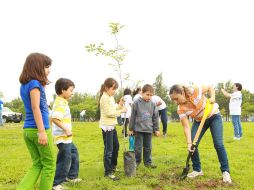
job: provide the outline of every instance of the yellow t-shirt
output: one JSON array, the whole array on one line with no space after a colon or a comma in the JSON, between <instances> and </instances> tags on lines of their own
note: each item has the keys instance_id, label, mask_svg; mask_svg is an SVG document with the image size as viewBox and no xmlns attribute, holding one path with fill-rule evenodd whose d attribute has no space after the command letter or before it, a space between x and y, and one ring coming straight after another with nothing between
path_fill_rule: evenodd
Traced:
<instances>
[{"instance_id":1,"label":"yellow t-shirt","mask_svg":"<svg viewBox=\"0 0 254 190\"><path fill-rule=\"evenodd\" d=\"M61 97L57 96L54 102L52 110L51 117L52 118L60 120L63 124L65 128L68 128L71 132L72 128L71 121L71 116L70 109L68 105L68 101L65 99ZM63 143L67 144L72 142L72 136L68 137L66 135L64 132L64 130L53 123L52 122L52 127L54 139L54 143L56 144Z\"/></svg>"}]
</instances>

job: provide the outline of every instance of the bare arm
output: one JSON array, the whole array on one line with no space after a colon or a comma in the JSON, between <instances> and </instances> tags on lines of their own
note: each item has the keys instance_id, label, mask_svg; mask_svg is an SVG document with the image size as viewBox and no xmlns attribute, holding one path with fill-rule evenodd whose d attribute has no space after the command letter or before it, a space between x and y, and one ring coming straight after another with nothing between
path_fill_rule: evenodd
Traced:
<instances>
[{"instance_id":1,"label":"bare arm","mask_svg":"<svg viewBox=\"0 0 254 190\"><path fill-rule=\"evenodd\" d=\"M186 140L188 147L188 151L192 152L195 150L191 150L192 141L191 138L191 132L189 122L187 118L187 117L181 120L181 121L184 131L184 135L185 133Z\"/></svg>"},{"instance_id":2,"label":"bare arm","mask_svg":"<svg viewBox=\"0 0 254 190\"><path fill-rule=\"evenodd\" d=\"M58 119L54 118L52 118L52 122L59 127L64 130L65 134L69 137L70 136L72 136L72 130L71 132L68 128L64 127L63 123Z\"/></svg>"},{"instance_id":3,"label":"bare arm","mask_svg":"<svg viewBox=\"0 0 254 190\"><path fill-rule=\"evenodd\" d=\"M208 93L210 97L210 102L211 104L215 103L215 91L213 87L211 86L202 86L202 89L203 93L209 92Z\"/></svg>"},{"instance_id":4,"label":"bare arm","mask_svg":"<svg viewBox=\"0 0 254 190\"><path fill-rule=\"evenodd\" d=\"M38 143L42 145L47 145L48 141L46 132L44 126L41 113L40 106L40 90L37 88L35 88L30 91L31 105L34 117L38 131Z\"/></svg>"},{"instance_id":5,"label":"bare arm","mask_svg":"<svg viewBox=\"0 0 254 190\"><path fill-rule=\"evenodd\" d=\"M230 98L230 94L223 89L221 89L222 92L225 97Z\"/></svg>"}]
</instances>

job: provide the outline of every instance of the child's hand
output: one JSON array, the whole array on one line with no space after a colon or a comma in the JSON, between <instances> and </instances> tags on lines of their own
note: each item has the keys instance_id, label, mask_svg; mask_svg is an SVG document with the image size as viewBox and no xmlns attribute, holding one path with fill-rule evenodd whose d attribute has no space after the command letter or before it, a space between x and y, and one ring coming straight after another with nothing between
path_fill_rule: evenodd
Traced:
<instances>
[{"instance_id":1,"label":"child's hand","mask_svg":"<svg viewBox=\"0 0 254 190\"><path fill-rule=\"evenodd\" d=\"M134 134L133 131L129 131L128 134L130 136Z\"/></svg>"},{"instance_id":2,"label":"child's hand","mask_svg":"<svg viewBox=\"0 0 254 190\"><path fill-rule=\"evenodd\" d=\"M47 146L48 142L47 135L45 131L41 132L39 132L38 135L38 143L42 145Z\"/></svg>"},{"instance_id":3,"label":"child's hand","mask_svg":"<svg viewBox=\"0 0 254 190\"><path fill-rule=\"evenodd\" d=\"M70 129L66 129L64 130L67 137L73 136L72 135L72 131L68 130Z\"/></svg>"},{"instance_id":4,"label":"child's hand","mask_svg":"<svg viewBox=\"0 0 254 190\"><path fill-rule=\"evenodd\" d=\"M123 97L122 97L119 102L119 105L122 106L123 106L123 105L125 101Z\"/></svg>"},{"instance_id":5,"label":"child's hand","mask_svg":"<svg viewBox=\"0 0 254 190\"><path fill-rule=\"evenodd\" d=\"M155 136L159 137L157 136L160 136L160 132L159 131L155 131L154 135L155 133Z\"/></svg>"},{"instance_id":6,"label":"child's hand","mask_svg":"<svg viewBox=\"0 0 254 190\"><path fill-rule=\"evenodd\" d=\"M125 107L124 106L121 110L121 113L126 113L127 112L127 108Z\"/></svg>"}]
</instances>

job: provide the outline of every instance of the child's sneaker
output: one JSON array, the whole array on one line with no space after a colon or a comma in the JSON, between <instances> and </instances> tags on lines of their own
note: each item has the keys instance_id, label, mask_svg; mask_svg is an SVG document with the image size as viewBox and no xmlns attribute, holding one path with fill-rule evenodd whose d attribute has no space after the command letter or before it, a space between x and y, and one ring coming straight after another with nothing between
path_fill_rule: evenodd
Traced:
<instances>
[{"instance_id":1,"label":"child's sneaker","mask_svg":"<svg viewBox=\"0 0 254 190\"><path fill-rule=\"evenodd\" d=\"M116 166L113 166L113 172L116 173L114 172L118 172L121 171L117 168L116 167Z\"/></svg>"},{"instance_id":2,"label":"child's sneaker","mask_svg":"<svg viewBox=\"0 0 254 190\"><path fill-rule=\"evenodd\" d=\"M120 178L112 174L109 174L104 177L107 177L112 180L115 181L120 180Z\"/></svg>"},{"instance_id":3,"label":"child's sneaker","mask_svg":"<svg viewBox=\"0 0 254 190\"><path fill-rule=\"evenodd\" d=\"M145 164L145 167L154 169L158 167L157 166L153 164Z\"/></svg>"},{"instance_id":4,"label":"child's sneaker","mask_svg":"<svg viewBox=\"0 0 254 190\"><path fill-rule=\"evenodd\" d=\"M68 189L60 184L57 185L52 187L52 190L65 190Z\"/></svg>"},{"instance_id":5,"label":"child's sneaker","mask_svg":"<svg viewBox=\"0 0 254 190\"><path fill-rule=\"evenodd\" d=\"M66 181L72 183L78 183L82 181L83 180L79 178L69 179L71 178L66 178Z\"/></svg>"},{"instance_id":6,"label":"child's sneaker","mask_svg":"<svg viewBox=\"0 0 254 190\"><path fill-rule=\"evenodd\" d=\"M187 177L192 178L198 177L199 176L203 176L204 175L202 169L200 172L196 171L194 171L188 174Z\"/></svg>"},{"instance_id":7,"label":"child's sneaker","mask_svg":"<svg viewBox=\"0 0 254 190\"><path fill-rule=\"evenodd\" d=\"M226 171L222 173L223 181L223 182L231 184L232 182L230 175L227 171Z\"/></svg>"}]
</instances>

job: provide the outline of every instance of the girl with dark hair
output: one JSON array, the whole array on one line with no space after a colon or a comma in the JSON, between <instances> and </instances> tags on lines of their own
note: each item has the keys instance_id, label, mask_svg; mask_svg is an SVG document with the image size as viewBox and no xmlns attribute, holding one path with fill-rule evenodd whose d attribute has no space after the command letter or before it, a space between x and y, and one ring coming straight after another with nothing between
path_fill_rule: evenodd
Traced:
<instances>
[{"instance_id":1,"label":"girl with dark hair","mask_svg":"<svg viewBox=\"0 0 254 190\"><path fill-rule=\"evenodd\" d=\"M119 180L119 177L118 177L114 175L114 171L116 171L117 162L119 147L119 143L116 130L115 127L117 123L117 116L120 116L120 114L126 112L126 108L122 106L124 102L123 98L121 98L118 105L115 103L114 96L116 91L118 87L118 84L116 80L112 78L107 78L101 86L100 93L99 103L100 107L100 128L102 129L102 133L104 144L104 161L105 177L107 177L115 181L115 180Z\"/></svg>"},{"instance_id":2,"label":"girl with dark hair","mask_svg":"<svg viewBox=\"0 0 254 190\"><path fill-rule=\"evenodd\" d=\"M17 188L18 190L29 189L34 189L38 179L41 175L39 186L39 190L48 190L52 189L55 171L56 166L54 153L52 133L50 129L48 108L47 104L45 90L45 86L50 83L47 77L50 72L51 60L48 56L40 53L32 53L27 57L21 74L19 80L21 84L20 90L20 94L24 104L26 113L26 117L23 129L24 129L23 134L24 138L27 148L30 153L33 163L32 167L30 168L25 176Z\"/></svg>"}]
</instances>

